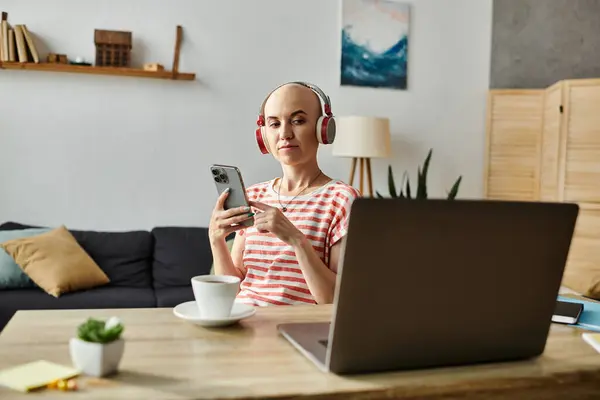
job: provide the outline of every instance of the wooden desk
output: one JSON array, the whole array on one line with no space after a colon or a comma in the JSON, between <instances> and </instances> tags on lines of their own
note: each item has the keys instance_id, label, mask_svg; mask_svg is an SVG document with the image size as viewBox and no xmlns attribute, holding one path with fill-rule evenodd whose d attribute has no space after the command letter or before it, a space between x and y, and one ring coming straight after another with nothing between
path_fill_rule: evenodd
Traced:
<instances>
[{"instance_id":1,"label":"wooden desk","mask_svg":"<svg viewBox=\"0 0 600 400\"><path fill-rule=\"evenodd\" d=\"M255 316L227 329L207 329L191 325L174 317L171 309L40 311L19 311L0 335L0 369L40 359L71 365L67 344L77 325L89 316L105 318L116 314L126 325L125 337L127 341L120 373L107 380L81 379L83 388L80 392L62 393L46 390L28 395L0 388L0 398L8 400L46 397L70 399L164 399L247 398L356 399L396 398L409 399L516 399L556 399L597 398L600 394L600 355L581 339L582 331L563 326L553 326L545 354L536 360L512 363L343 377L322 373L275 331L276 323L297 321L328 321L331 311L331 306L261 307Z\"/></svg>"}]
</instances>

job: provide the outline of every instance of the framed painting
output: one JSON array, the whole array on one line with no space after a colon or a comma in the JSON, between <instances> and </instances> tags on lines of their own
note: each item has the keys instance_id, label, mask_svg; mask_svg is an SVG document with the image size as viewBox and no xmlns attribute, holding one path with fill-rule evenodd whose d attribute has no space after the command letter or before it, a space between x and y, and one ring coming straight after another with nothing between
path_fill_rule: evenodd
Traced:
<instances>
[{"instance_id":1,"label":"framed painting","mask_svg":"<svg viewBox=\"0 0 600 400\"><path fill-rule=\"evenodd\" d=\"M410 23L410 4L388 0L342 0L341 63L341 85L397 89L406 89L408 73L407 67L408 55L408 43Z\"/></svg>"}]
</instances>

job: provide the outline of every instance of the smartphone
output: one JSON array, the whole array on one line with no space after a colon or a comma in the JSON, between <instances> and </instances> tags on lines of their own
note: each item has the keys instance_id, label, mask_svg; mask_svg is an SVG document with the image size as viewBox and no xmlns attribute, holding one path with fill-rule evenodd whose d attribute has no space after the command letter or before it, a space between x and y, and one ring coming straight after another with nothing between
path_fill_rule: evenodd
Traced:
<instances>
[{"instance_id":1,"label":"smartphone","mask_svg":"<svg viewBox=\"0 0 600 400\"><path fill-rule=\"evenodd\" d=\"M583 311L583 304L577 303L568 302L557 300L554 313L552 317L552 322L566 324L576 324L579 320L580 315Z\"/></svg>"},{"instance_id":2,"label":"smartphone","mask_svg":"<svg viewBox=\"0 0 600 400\"><path fill-rule=\"evenodd\" d=\"M224 209L230 209L245 206L249 206L249 201L247 195L245 185L240 170L234 166L214 164L210 166L210 168L212 179L214 180L218 195L221 195L228 187L230 190L229 194L225 200ZM240 224L250 227L253 223L253 218L250 218Z\"/></svg>"}]
</instances>

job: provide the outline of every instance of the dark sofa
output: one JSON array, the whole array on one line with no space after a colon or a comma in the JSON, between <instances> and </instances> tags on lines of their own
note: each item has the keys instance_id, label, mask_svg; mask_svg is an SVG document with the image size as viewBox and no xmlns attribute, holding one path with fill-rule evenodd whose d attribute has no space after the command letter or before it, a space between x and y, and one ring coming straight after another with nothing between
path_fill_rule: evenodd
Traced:
<instances>
[{"instance_id":1,"label":"dark sofa","mask_svg":"<svg viewBox=\"0 0 600 400\"><path fill-rule=\"evenodd\" d=\"M105 286L64 294L57 299L38 288L0 290L0 332L17 310L119 308L173 307L182 302L194 299L190 281L191 277L210 273L212 262L212 254L208 239L208 229L203 227L156 227L149 231L125 231L119 232L75 230L69 229L77 241L107 275L111 282ZM11 230L40 227L12 222L7 222L0 225L0 230Z\"/></svg>"}]
</instances>

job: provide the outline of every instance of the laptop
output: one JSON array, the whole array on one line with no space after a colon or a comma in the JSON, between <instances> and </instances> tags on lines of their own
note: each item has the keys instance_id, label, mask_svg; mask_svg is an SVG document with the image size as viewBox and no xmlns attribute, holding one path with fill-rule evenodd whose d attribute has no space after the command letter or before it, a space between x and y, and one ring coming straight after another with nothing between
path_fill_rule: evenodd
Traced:
<instances>
[{"instance_id":1,"label":"laptop","mask_svg":"<svg viewBox=\"0 0 600 400\"><path fill-rule=\"evenodd\" d=\"M540 355L544 350L579 210L577 204L480 200L411 200L358 198L352 204L347 235L344 240L336 284L332 321L324 323L287 323L278 325L278 332L323 371L338 374L354 374L454 366L528 359Z\"/></svg>"}]
</instances>

